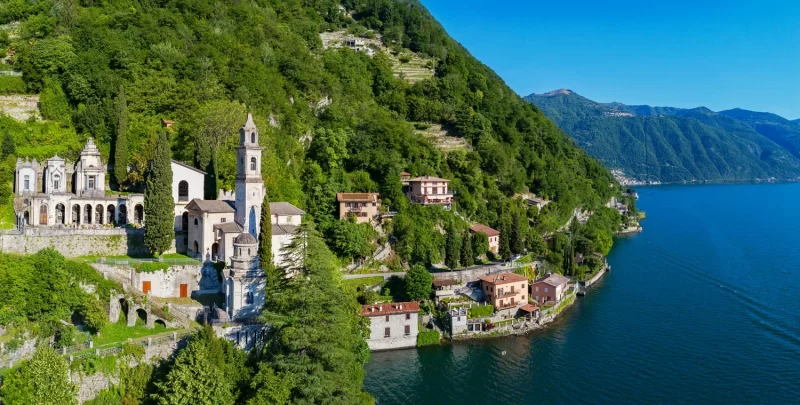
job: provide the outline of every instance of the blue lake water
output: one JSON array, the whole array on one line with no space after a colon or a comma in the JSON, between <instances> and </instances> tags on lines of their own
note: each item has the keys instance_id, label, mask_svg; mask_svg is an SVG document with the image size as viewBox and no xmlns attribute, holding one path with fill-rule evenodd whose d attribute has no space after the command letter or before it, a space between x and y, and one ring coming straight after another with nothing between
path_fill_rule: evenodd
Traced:
<instances>
[{"instance_id":1,"label":"blue lake water","mask_svg":"<svg viewBox=\"0 0 800 405\"><path fill-rule=\"evenodd\" d=\"M483 404L588 403L800 403L800 184L771 185L665 186L639 189L639 208L647 212L643 234L617 239L609 258L613 270L550 327L529 335L430 348L375 353L367 367L366 389L376 397L378 404Z\"/></svg>"}]
</instances>

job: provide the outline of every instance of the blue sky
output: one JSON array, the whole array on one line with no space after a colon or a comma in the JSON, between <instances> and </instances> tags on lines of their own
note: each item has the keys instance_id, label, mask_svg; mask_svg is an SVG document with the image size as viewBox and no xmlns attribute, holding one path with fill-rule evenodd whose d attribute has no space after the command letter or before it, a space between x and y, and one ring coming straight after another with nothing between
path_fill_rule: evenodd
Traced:
<instances>
[{"instance_id":1,"label":"blue sky","mask_svg":"<svg viewBox=\"0 0 800 405\"><path fill-rule=\"evenodd\" d=\"M559 0L537 1L421 0L449 33L475 56L493 69L520 95L544 92L559 88L568 88L595 101L692 108L704 106L716 111L735 107L775 113L790 119L800 118L800 1L702 1Z\"/></svg>"}]
</instances>

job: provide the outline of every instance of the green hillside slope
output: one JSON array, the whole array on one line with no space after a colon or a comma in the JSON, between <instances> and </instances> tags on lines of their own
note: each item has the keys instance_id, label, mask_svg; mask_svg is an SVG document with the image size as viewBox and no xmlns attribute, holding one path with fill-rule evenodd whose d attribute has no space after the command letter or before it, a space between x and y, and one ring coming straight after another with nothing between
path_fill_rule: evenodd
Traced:
<instances>
[{"instance_id":1,"label":"green hillside slope","mask_svg":"<svg viewBox=\"0 0 800 405\"><path fill-rule=\"evenodd\" d=\"M627 176L642 180L666 182L701 181L747 181L759 179L793 179L800 176L800 163L793 151L783 146L791 141L783 142L763 135L745 122L722 113L716 113L705 108L683 109L668 107L630 106L618 103L596 103L569 90L526 97L576 140L578 144L609 167L623 170Z\"/></svg>"}]
</instances>

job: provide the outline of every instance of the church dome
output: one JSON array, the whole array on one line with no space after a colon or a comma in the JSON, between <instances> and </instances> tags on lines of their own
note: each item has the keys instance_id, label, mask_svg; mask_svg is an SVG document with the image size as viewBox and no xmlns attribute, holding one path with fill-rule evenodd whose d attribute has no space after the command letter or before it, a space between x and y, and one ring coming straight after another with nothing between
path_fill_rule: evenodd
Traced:
<instances>
[{"instance_id":1,"label":"church dome","mask_svg":"<svg viewBox=\"0 0 800 405\"><path fill-rule=\"evenodd\" d=\"M236 237L233 242L235 244L250 245L254 245L258 243L255 237L248 233L242 233L242 234Z\"/></svg>"}]
</instances>

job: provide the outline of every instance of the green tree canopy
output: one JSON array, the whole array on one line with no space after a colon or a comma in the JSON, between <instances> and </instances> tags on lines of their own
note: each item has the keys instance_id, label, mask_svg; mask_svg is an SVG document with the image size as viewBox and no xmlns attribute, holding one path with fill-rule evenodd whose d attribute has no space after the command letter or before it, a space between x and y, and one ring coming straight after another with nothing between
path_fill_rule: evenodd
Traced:
<instances>
[{"instance_id":1,"label":"green tree canopy","mask_svg":"<svg viewBox=\"0 0 800 405\"><path fill-rule=\"evenodd\" d=\"M407 300L415 301L430 298L432 290L432 285L433 277L423 265L415 265L406 273L405 280L405 296Z\"/></svg>"},{"instance_id":2,"label":"green tree canopy","mask_svg":"<svg viewBox=\"0 0 800 405\"><path fill-rule=\"evenodd\" d=\"M153 255L158 256L170 248L174 240L174 203L172 195L172 171L168 136L166 132L162 131L156 144L155 155L152 163L152 167L147 176L144 198L145 229L144 244Z\"/></svg>"},{"instance_id":3,"label":"green tree canopy","mask_svg":"<svg viewBox=\"0 0 800 405\"><path fill-rule=\"evenodd\" d=\"M11 405L27 405L78 404L77 397L77 388L69 381L68 366L65 359L49 346L37 350L32 359L18 368L12 371L3 378L3 383L0 393L3 403Z\"/></svg>"}]
</instances>

